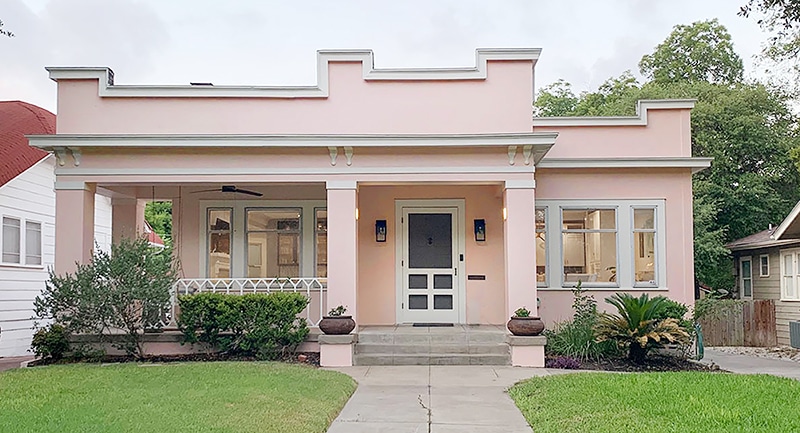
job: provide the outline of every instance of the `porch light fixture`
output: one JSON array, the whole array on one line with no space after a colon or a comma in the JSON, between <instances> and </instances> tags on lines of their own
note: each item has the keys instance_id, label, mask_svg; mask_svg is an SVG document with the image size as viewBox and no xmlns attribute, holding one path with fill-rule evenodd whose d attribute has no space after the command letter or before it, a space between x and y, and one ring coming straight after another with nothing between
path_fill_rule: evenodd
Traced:
<instances>
[{"instance_id":1,"label":"porch light fixture","mask_svg":"<svg viewBox=\"0 0 800 433\"><path fill-rule=\"evenodd\" d=\"M480 242L484 242L486 239L486 227L484 219L474 219L474 231L475 241Z\"/></svg>"},{"instance_id":2,"label":"porch light fixture","mask_svg":"<svg viewBox=\"0 0 800 433\"><path fill-rule=\"evenodd\" d=\"M504 207L502 210L503 219L504 221L507 220L507 208Z\"/></svg>"},{"instance_id":3,"label":"porch light fixture","mask_svg":"<svg viewBox=\"0 0 800 433\"><path fill-rule=\"evenodd\" d=\"M375 220L375 233L376 239L375 237L376 242L386 242L387 228L387 220Z\"/></svg>"},{"instance_id":4,"label":"porch light fixture","mask_svg":"<svg viewBox=\"0 0 800 433\"><path fill-rule=\"evenodd\" d=\"M359 219L359 210L357 207L355 210L355 220L358 221Z\"/></svg>"}]
</instances>

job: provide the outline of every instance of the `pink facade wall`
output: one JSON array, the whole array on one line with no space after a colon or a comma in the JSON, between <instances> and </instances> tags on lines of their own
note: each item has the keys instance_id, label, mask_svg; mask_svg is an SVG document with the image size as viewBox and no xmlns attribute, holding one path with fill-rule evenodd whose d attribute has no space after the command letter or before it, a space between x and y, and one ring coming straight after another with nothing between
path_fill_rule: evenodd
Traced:
<instances>
[{"instance_id":1,"label":"pink facade wall","mask_svg":"<svg viewBox=\"0 0 800 433\"><path fill-rule=\"evenodd\" d=\"M668 292L661 290L651 291L652 295L665 295L682 303L694 305L692 191L691 174L689 169L670 169L648 170L635 169L595 170L567 170L541 169L536 172L537 185L536 200L581 199L664 199L666 215L666 281ZM539 311L542 318L548 323L571 318L572 293L567 289L547 289L539 288L541 303ZM592 289L591 293L598 302L598 306L603 309L609 308L604 299L619 290L599 290ZM636 295L646 290L635 290Z\"/></svg>"},{"instance_id":2,"label":"pink facade wall","mask_svg":"<svg viewBox=\"0 0 800 433\"><path fill-rule=\"evenodd\" d=\"M334 62L329 65L329 97L300 99L264 98L99 98L97 80L61 80L58 87L58 134L327 134L404 133L481 133L530 131L533 74L532 61L489 61L487 80L423 81L364 81L360 62Z\"/></svg>"},{"instance_id":3,"label":"pink facade wall","mask_svg":"<svg viewBox=\"0 0 800 433\"><path fill-rule=\"evenodd\" d=\"M486 275L486 281L466 281L466 323L500 324L507 320L505 313L505 285L502 204L502 189L497 185L471 186L434 185L376 186L362 186L359 191L359 281L358 294L360 305L360 325L396 324L396 290L395 277L396 255L395 234L398 226L395 217L395 200L406 199L465 199L466 241L465 261L467 273ZM475 242L471 229L472 219L486 219L487 241ZM375 242L374 223L378 218L387 220L388 237L386 242Z\"/></svg>"}]
</instances>

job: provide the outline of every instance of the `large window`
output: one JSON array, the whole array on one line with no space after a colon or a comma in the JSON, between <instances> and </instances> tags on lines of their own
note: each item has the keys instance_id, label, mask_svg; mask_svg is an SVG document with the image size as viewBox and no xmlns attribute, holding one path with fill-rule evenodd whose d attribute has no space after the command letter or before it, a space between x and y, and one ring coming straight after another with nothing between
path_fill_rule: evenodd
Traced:
<instances>
[{"instance_id":1,"label":"large window","mask_svg":"<svg viewBox=\"0 0 800 433\"><path fill-rule=\"evenodd\" d=\"M211 278L231 278L231 238L232 232L231 228L232 214L232 209L228 208L208 209L208 276Z\"/></svg>"},{"instance_id":2,"label":"large window","mask_svg":"<svg viewBox=\"0 0 800 433\"><path fill-rule=\"evenodd\" d=\"M617 242L616 209L562 209L562 249L563 281L566 286L573 286L580 282L592 285L617 285Z\"/></svg>"},{"instance_id":3,"label":"large window","mask_svg":"<svg viewBox=\"0 0 800 433\"><path fill-rule=\"evenodd\" d=\"M547 256L548 250L547 247L547 236L546 232L547 222L547 208L536 208L536 260L537 286L542 287L548 287Z\"/></svg>"},{"instance_id":4,"label":"large window","mask_svg":"<svg viewBox=\"0 0 800 433\"><path fill-rule=\"evenodd\" d=\"M800 260L800 250L781 251L781 300L800 300L800 269L798 260Z\"/></svg>"},{"instance_id":5,"label":"large window","mask_svg":"<svg viewBox=\"0 0 800 433\"><path fill-rule=\"evenodd\" d=\"M40 222L5 216L2 219L2 230L0 234L2 249L0 256L0 262L7 264L38 266L42 266L42 225Z\"/></svg>"},{"instance_id":6,"label":"large window","mask_svg":"<svg viewBox=\"0 0 800 433\"><path fill-rule=\"evenodd\" d=\"M247 252L248 278L300 277L300 235L301 209L247 209Z\"/></svg>"},{"instance_id":7,"label":"large window","mask_svg":"<svg viewBox=\"0 0 800 433\"><path fill-rule=\"evenodd\" d=\"M634 286L647 286L652 287L657 285L655 273L656 267L656 249L655 208L634 208L633 213L634 267Z\"/></svg>"}]
</instances>

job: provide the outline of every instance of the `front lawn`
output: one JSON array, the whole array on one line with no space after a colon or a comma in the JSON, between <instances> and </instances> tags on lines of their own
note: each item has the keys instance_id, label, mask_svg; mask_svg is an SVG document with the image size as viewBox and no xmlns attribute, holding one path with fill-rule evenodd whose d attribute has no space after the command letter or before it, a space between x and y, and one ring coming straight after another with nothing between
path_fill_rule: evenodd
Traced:
<instances>
[{"instance_id":1,"label":"front lawn","mask_svg":"<svg viewBox=\"0 0 800 433\"><path fill-rule=\"evenodd\" d=\"M755 432L800 432L800 382L792 380L762 375L738 375L718 373L682 372L678 373L645 373L625 374L603 373L581 373L535 378L517 384L509 392L536 433L591 432L595 433L638 432L658 433L665 432L700 432L704 433Z\"/></svg>"},{"instance_id":2,"label":"front lawn","mask_svg":"<svg viewBox=\"0 0 800 433\"><path fill-rule=\"evenodd\" d=\"M303 366L274 363L213 362L207 363L81 365L56 366L11 370L0 374L0 432L9 433L62 432L91 433L154 432L185 433L270 432L324 432L356 388L355 381L343 374Z\"/></svg>"}]
</instances>

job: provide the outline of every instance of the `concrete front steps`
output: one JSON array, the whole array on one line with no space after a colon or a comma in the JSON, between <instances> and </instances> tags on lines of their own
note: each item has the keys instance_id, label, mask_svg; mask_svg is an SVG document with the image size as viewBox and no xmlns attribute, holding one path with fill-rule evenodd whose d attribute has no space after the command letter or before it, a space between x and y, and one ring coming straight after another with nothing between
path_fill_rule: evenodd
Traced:
<instances>
[{"instance_id":1,"label":"concrete front steps","mask_svg":"<svg viewBox=\"0 0 800 433\"><path fill-rule=\"evenodd\" d=\"M358 331L358 341L355 346L354 365L510 365L510 351L507 343L505 330L497 326L485 325L475 326L458 325L451 327L419 327L405 326L383 327L364 327Z\"/></svg>"}]
</instances>

